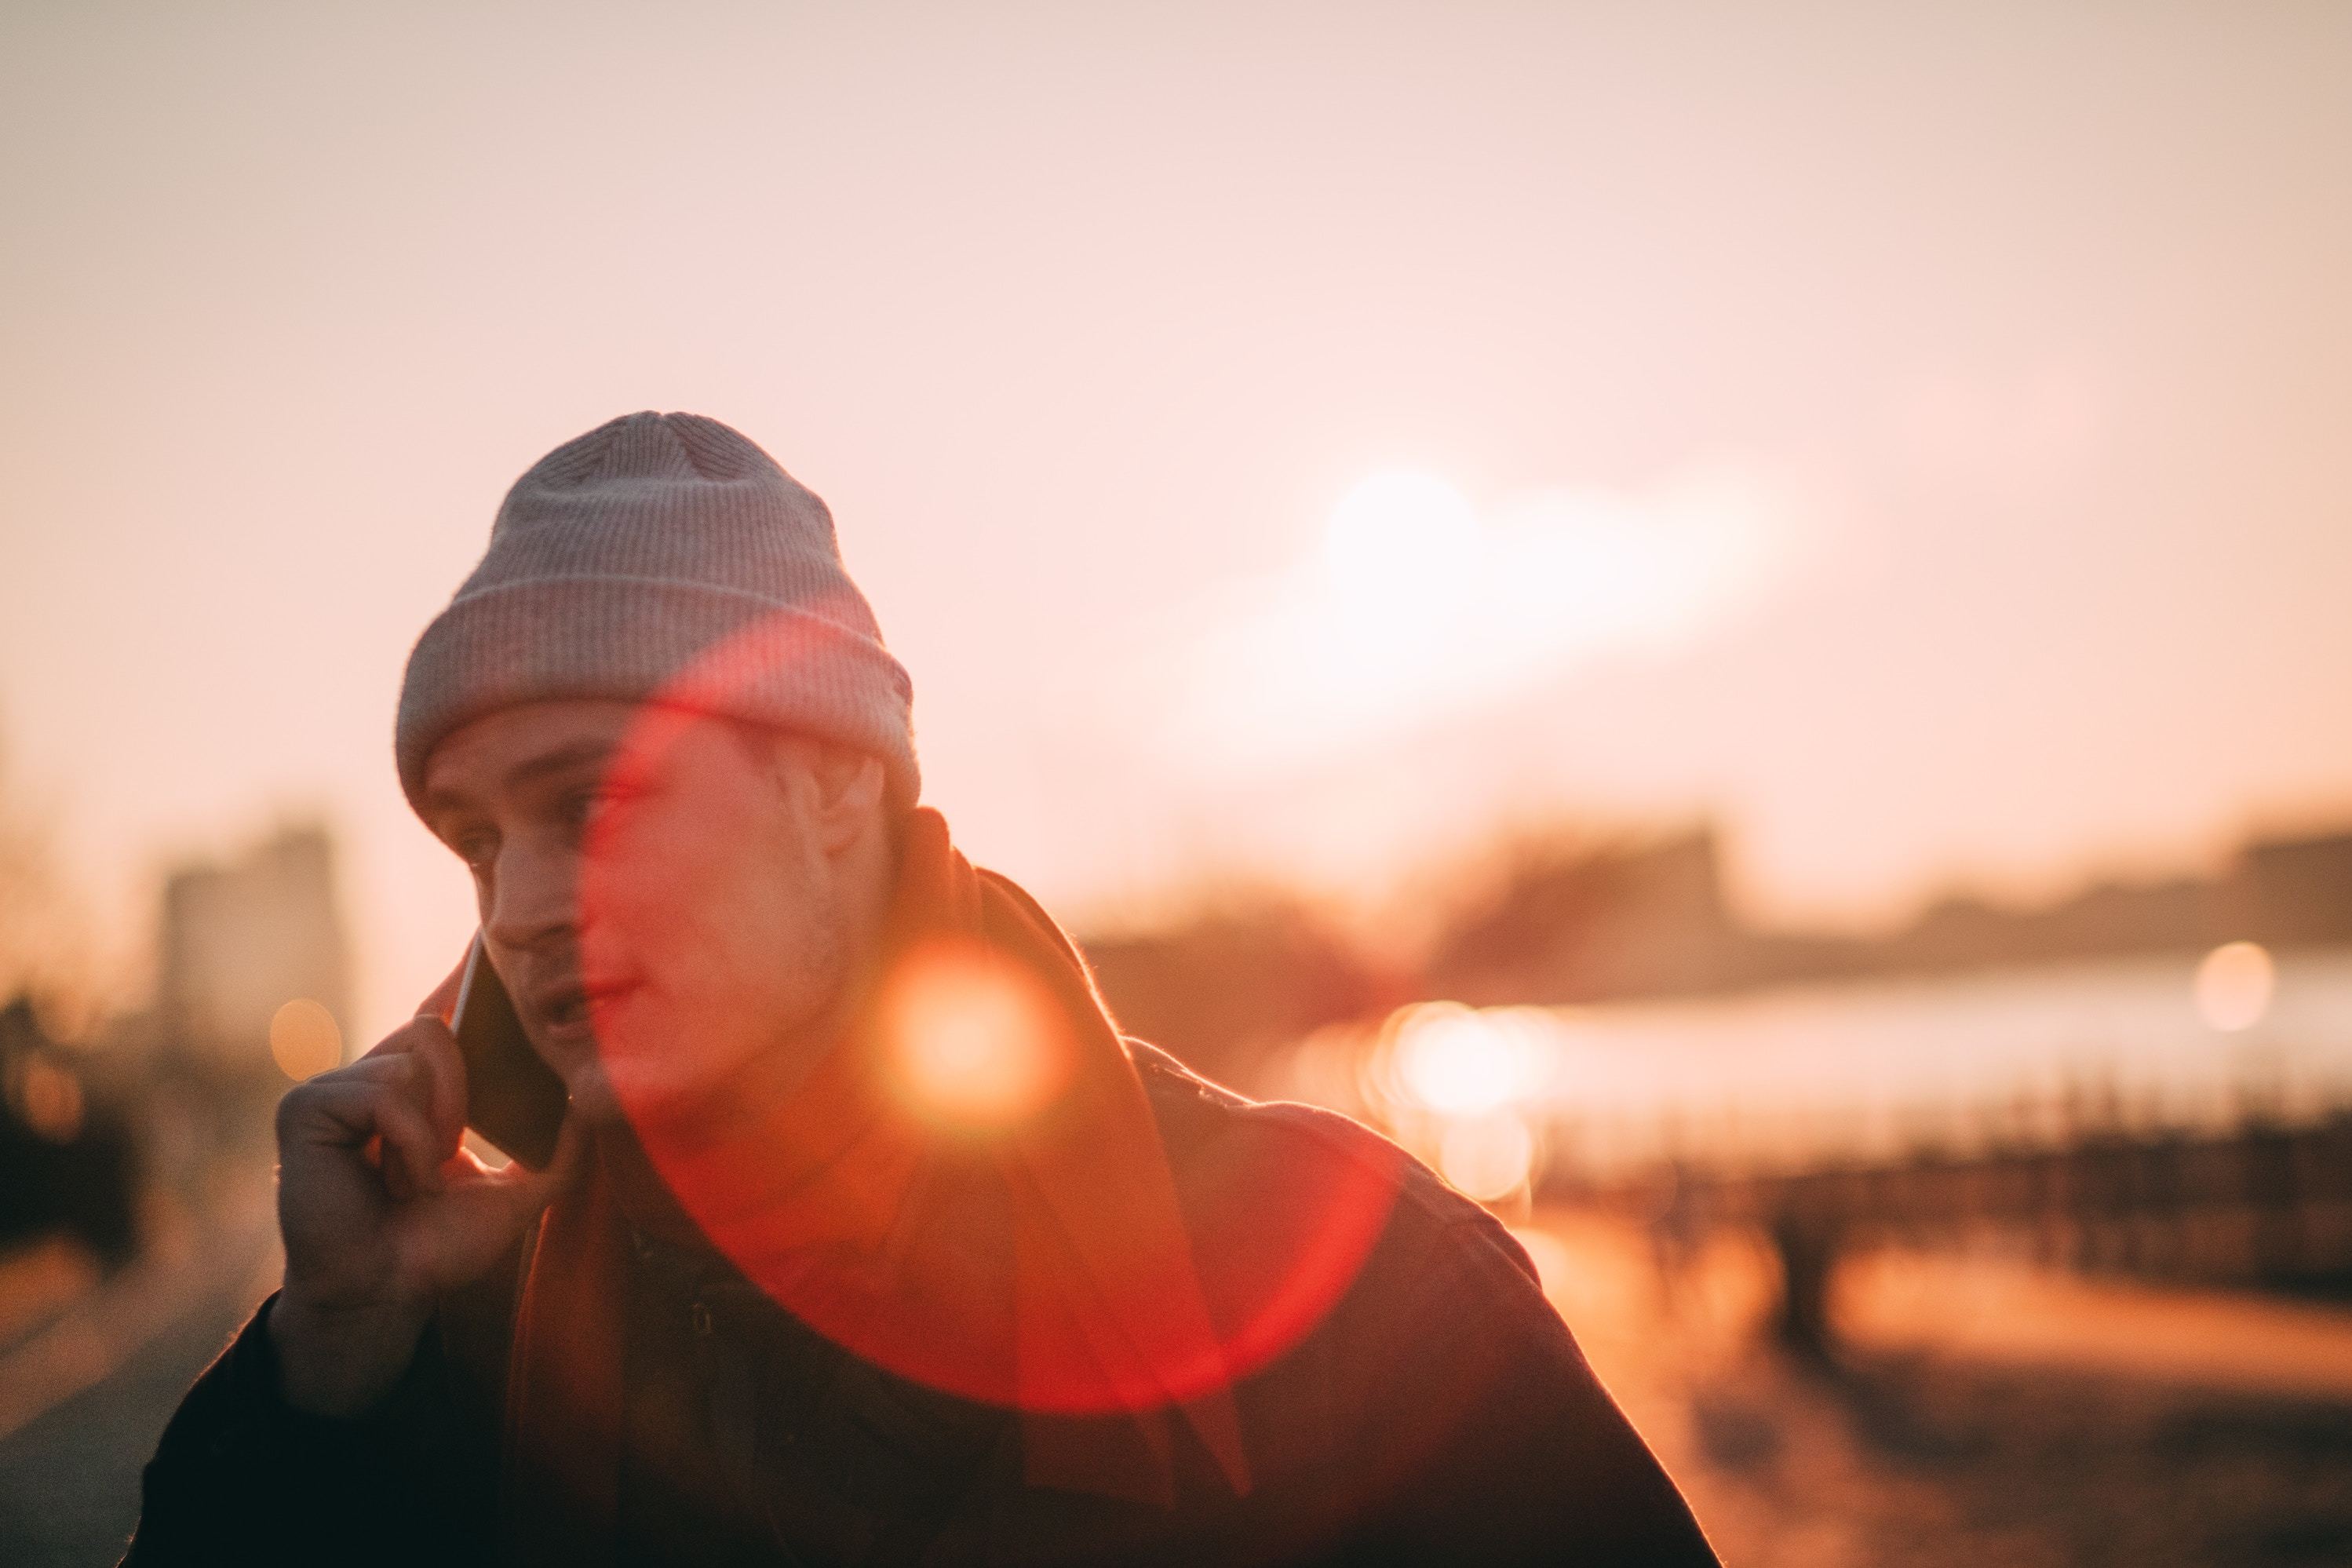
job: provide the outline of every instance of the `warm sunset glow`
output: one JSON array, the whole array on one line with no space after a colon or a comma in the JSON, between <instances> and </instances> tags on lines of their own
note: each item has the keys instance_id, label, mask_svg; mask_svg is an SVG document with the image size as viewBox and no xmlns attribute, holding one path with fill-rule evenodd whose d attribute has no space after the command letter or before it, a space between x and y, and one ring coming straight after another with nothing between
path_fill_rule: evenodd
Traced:
<instances>
[{"instance_id":1,"label":"warm sunset glow","mask_svg":"<svg viewBox=\"0 0 2352 1568\"><path fill-rule=\"evenodd\" d=\"M1064 1082L1069 1069L1066 1047L1049 999L1037 994L1034 984L1006 965L960 949L942 949L908 959L893 981L885 1013L885 1038L903 1088L925 1112L945 1121L978 1128L1003 1127L1039 1110Z\"/></svg>"},{"instance_id":2,"label":"warm sunset glow","mask_svg":"<svg viewBox=\"0 0 2352 1568\"><path fill-rule=\"evenodd\" d=\"M2275 965L2266 948L2251 942L2234 942L2213 949L2200 963L2194 984L2198 1014L2214 1030L2233 1034L2254 1026L2267 1015L2275 989Z\"/></svg>"},{"instance_id":3,"label":"warm sunset glow","mask_svg":"<svg viewBox=\"0 0 2352 1568\"><path fill-rule=\"evenodd\" d=\"M1245 1563L1306 1557L1771 1564L2352 1560L2352 5L1036 6L82 5L20 0L0 25L0 1568L150 1555L476 1555L908 1557ZM350 1429L389 1464L289 1455L280 1436Z\"/></svg>"},{"instance_id":4,"label":"warm sunset glow","mask_svg":"<svg viewBox=\"0 0 2352 1568\"><path fill-rule=\"evenodd\" d=\"M284 1003L271 1017L268 1037L272 1058L285 1076L298 1082L340 1065L342 1054L341 1032L332 1014L322 1004L308 998L299 998Z\"/></svg>"},{"instance_id":5,"label":"warm sunset glow","mask_svg":"<svg viewBox=\"0 0 2352 1568\"><path fill-rule=\"evenodd\" d=\"M338 833L356 989L331 1000L362 1045L404 1021L473 926L467 880L391 790L382 743L401 659L479 556L502 487L551 445L640 406L698 409L744 429L832 504L851 567L915 679L922 763L981 859L1020 868L1055 910L1157 899L1202 865L1357 889L1502 811L1713 812L1738 824L1748 891L1792 916L1872 925L1934 895L1948 873L2042 886L2108 854L2194 858L2215 850L2255 802L2328 817L2352 792L2351 537L2331 434L2352 394L2342 329L2342 149L2352 144L2339 6L2211 7L2210 31L2155 7L1937 7L1936 20L1716 7L1721 47L1697 47L1679 9L1637 6L1601 26L1580 6L1378 9L1332 40L1211 7L1107 9L1081 43L1052 20L911 27L872 7L814 28L799 7L734 7L725 26L650 28L632 11L335 8L176 8L138 47L84 6L0 11L0 97L26 163L0 258L22 443L0 468L0 515L28 520L0 542L0 776L57 806L57 871L81 900L108 1009L137 1006L159 858L224 848L271 802L310 802ZM562 69L485 72L477 54L531 58L556 37ZM606 244L559 242L583 211L610 213ZM179 244L142 243L169 215L211 215Z\"/></svg>"}]
</instances>

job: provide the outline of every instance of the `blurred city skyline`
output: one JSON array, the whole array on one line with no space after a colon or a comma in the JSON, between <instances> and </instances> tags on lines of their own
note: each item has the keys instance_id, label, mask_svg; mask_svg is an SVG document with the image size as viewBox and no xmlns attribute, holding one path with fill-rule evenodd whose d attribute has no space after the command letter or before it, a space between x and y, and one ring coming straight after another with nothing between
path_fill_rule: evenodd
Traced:
<instances>
[{"instance_id":1,"label":"blurred city skyline","mask_svg":"<svg viewBox=\"0 0 2352 1568\"><path fill-rule=\"evenodd\" d=\"M2028 897L2090 874L2215 860L2251 829L2352 817L2352 475L2336 430L2352 400L2351 16L2315 5L2252 15L2222 6L1875 9L1192 8L1177 17L1039 8L987 21L945 10L421 11L368 18L263 6L206 18L27 5L0 17L0 753L9 791L45 805L110 952L145 942L164 865L237 850L281 817L324 813L342 836L363 1045L455 962L472 921L463 874L407 816L389 766L391 710L407 647L476 558L504 486L547 447L634 407L688 407L736 424L833 504L849 564L912 675L927 790L969 845L1083 921L1236 875L1371 889L1519 821L1722 822L1738 897L1780 922L1883 922L1954 882Z\"/></svg>"}]
</instances>

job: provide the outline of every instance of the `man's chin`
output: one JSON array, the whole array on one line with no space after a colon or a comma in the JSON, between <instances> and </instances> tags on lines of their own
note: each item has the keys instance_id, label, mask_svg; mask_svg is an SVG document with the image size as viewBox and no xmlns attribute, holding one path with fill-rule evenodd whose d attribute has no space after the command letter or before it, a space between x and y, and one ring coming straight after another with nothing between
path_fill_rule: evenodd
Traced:
<instances>
[{"instance_id":1,"label":"man's chin","mask_svg":"<svg viewBox=\"0 0 2352 1568\"><path fill-rule=\"evenodd\" d=\"M564 1076L569 1101L568 1113L589 1130L620 1125L627 1120L618 1094L602 1063L592 1060Z\"/></svg>"}]
</instances>

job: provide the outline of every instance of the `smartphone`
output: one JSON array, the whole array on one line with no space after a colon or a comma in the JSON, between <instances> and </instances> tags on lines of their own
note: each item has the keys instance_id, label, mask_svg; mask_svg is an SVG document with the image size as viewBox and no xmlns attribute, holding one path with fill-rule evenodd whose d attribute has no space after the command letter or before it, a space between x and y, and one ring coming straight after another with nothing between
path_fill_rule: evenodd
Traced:
<instances>
[{"instance_id":1,"label":"smartphone","mask_svg":"<svg viewBox=\"0 0 2352 1568\"><path fill-rule=\"evenodd\" d=\"M450 1023L467 1072L467 1124L494 1147L531 1170L544 1169L551 1160L569 1100L563 1083L530 1047L509 994L486 954L482 939L477 932L466 961Z\"/></svg>"}]
</instances>

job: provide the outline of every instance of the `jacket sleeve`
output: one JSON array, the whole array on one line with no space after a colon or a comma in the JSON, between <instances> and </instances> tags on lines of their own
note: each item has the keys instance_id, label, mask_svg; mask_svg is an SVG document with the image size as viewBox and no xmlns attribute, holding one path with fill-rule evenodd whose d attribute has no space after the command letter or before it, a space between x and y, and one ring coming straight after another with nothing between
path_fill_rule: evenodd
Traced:
<instances>
[{"instance_id":1,"label":"jacket sleeve","mask_svg":"<svg viewBox=\"0 0 2352 1568\"><path fill-rule=\"evenodd\" d=\"M283 1400L268 1327L274 1294L194 1385L165 1429L142 1478L142 1515L124 1562L127 1568L190 1563L464 1563L481 1560L488 1533L490 1481L470 1462L453 1418L437 1322L427 1329L406 1374L380 1407L359 1419L337 1420L299 1412Z\"/></svg>"},{"instance_id":2,"label":"jacket sleeve","mask_svg":"<svg viewBox=\"0 0 2352 1568\"><path fill-rule=\"evenodd\" d=\"M1426 1247L1393 1355L1384 1359L1382 1441L1396 1485L1394 1514L1383 1523L1383 1544L1402 1561L1487 1563L1544 1562L1715 1568L1718 1561L1677 1489L1595 1376L1564 1324L1543 1295L1515 1241L1481 1213L1445 1227Z\"/></svg>"}]
</instances>

